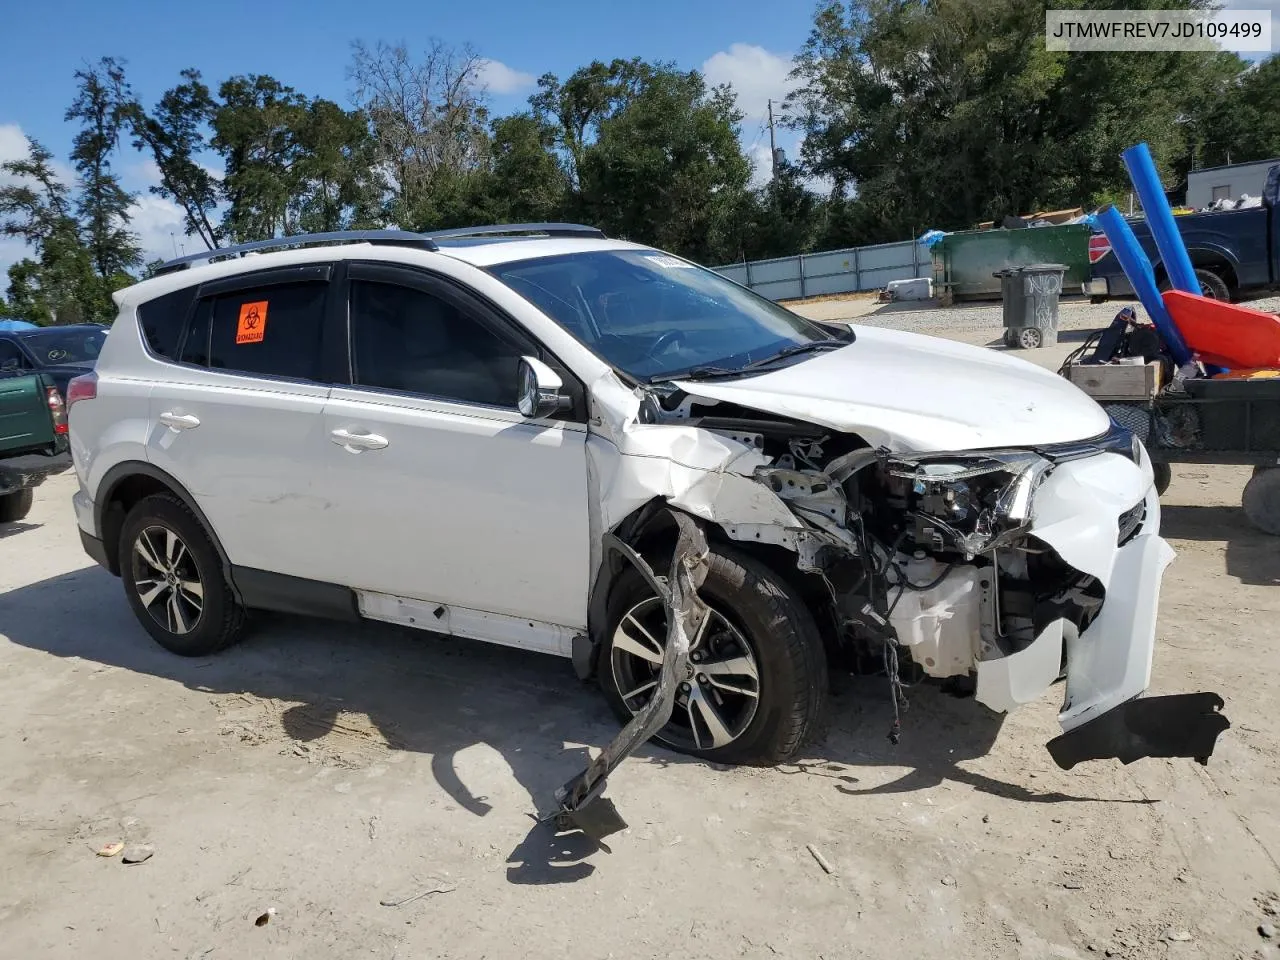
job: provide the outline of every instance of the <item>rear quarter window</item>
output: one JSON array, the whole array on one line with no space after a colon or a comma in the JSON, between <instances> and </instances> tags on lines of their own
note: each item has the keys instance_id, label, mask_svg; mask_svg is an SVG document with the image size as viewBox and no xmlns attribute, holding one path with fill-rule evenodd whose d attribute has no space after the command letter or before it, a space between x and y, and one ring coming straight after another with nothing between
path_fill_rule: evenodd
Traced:
<instances>
[{"instance_id":1,"label":"rear quarter window","mask_svg":"<svg viewBox=\"0 0 1280 960\"><path fill-rule=\"evenodd\" d=\"M138 306L139 323L146 345L155 356L169 360L176 360L180 341L194 295L194 288L188 287L156 298Z\"/></svg>"}]
</instances>

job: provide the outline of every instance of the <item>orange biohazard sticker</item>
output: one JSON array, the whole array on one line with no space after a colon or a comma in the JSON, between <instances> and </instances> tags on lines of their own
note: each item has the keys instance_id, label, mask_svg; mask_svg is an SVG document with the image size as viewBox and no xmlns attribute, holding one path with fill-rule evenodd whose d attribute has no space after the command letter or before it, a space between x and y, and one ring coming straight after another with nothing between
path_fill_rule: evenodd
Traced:
<instances>
[{"instance_id":1,"label":"orange biohazard sticker","mask_svg":"<svg viewBox=\"0 0 1280 960\"><path fill-rule=\"evenodd\" d=\"M242 304L240 308L235 344L259 343L263 341L265 334L265 327L267 319L268 301L259 301Z\"/></svg>"}]
</instances>

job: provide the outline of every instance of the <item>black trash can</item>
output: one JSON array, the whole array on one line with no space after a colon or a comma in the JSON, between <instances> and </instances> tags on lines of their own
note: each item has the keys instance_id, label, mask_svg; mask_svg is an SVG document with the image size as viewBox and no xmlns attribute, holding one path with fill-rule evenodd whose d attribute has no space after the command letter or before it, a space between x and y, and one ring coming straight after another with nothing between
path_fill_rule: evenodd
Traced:
<instances>
[{"instance_id":1,"label":"black trash can","mask_svg":"<svg viewBox=\"0 0 1280 960\"><path fill-rule=\"evenodd\" d=\"M1067 266L1062 264L1033 264L1008 268L994 272L993 276L1001 280L1003 308L1004 341L1007 346L1019 348L1036 348L1057 343L1059 301Z\"/></svg>"}]
</instances>

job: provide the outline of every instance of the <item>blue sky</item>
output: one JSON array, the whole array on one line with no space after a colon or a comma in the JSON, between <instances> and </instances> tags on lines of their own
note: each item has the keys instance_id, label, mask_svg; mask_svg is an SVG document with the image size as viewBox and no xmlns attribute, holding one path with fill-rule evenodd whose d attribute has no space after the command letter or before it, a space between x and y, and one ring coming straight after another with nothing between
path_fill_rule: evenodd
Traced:
<instances>
[{"instance_id":1,"label":"blue sky","mask_svg":"<svg viewBox=\"0 0 1280 960\"><path fill-rule=\"evenodd\" d=\"M236 73L267 73L305 93L349 104L348 66L351 40L399 42L422 48L431 36L459 45L469 43L492 62L487 73L493 110L499 114L522 108L537 76L548 71L564 76L593 59L636 56L674 61L684 68L703 68L713 82L733 82L747 115L742 138L759 165L768 162L768 138L762 127L766 98L786 95L789 60L809 33L813 4L772 0L646 0L642 2L587 2L583 0L371 0L353 3L348 0L267 0L206 4L167 0L128 0L115 4L77 0L43 0L7 5L4 15L5 55L0 60L0 162L26 151L25 137L35 137L65 161L74 131L61 117L74 96L74 71L106 54L125 59L130 80L144 103L152 104L187 66L199 68L211 86ZM134 223L150 255L172 254L171 230L183 242L175 207L144 192L152 176L139 154L127 149L117 161L128 189L142 191ZM22 253L14 241L0 241L0 272ZM795 138L784 132L779 144L794 151Z\"/></svg>"}]
</instances>

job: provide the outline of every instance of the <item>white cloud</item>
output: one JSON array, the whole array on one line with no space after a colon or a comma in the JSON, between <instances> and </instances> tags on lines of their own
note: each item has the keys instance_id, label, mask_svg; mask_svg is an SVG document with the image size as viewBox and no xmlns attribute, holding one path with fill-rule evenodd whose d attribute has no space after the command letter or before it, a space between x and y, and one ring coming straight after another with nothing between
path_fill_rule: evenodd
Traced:
<instances>
[{"instance_id":1,"label":"white cloud","mask_svg":"<svg viewBox=\"0 0 1280 960\"><path fill-rule=\"evenodd\" d=\"M137 236L145 262L158 258L171 259L177 246L179 254L184 250L189 253L204 248L200 239L187 236L182 210L175 202L151 194L147 188L159 182L159 172L153 160L147 159L125 166L121 171L121 178L126 188L138 194L131 207L129 229ZM28 149L28 139L17 124L0 124L0 163L26 156ZM10 265L30 255L31 251L21 240L0 237L0 293L8 288L7 272ZM74 189L75 179L74 170L55 160L53 168L69 189ZM13 182L14 178L0 174L0 183Z\"/></svg>"},{"instance_id":2,"label":"white cloud","mask_svg":"<svg viewBox=\"0 0 1280 960\"><path fill-rule=\"evenodd\" d=\"M532 88L537 80L532 74L516 70L498 60L482 59L479 63L479 75L481 83L489 93L497 95L515 94Z\"/></svg>"},{"instance_id":3,"label":"white cloud","mask_svg":"<svg viewBox=\"0 0 1280 960\"><path fill-rule=\"evenodd\" d=\"M774 100L775 111L795 85L788 77L792 67L792 55L773 53L757 45L733 43L728 50L715 53L703 63L701 69L709 85L730 84L737 94L739 108L749 120L759 121L766 117L768 99Z\"/></svg>"}]
</instances>

